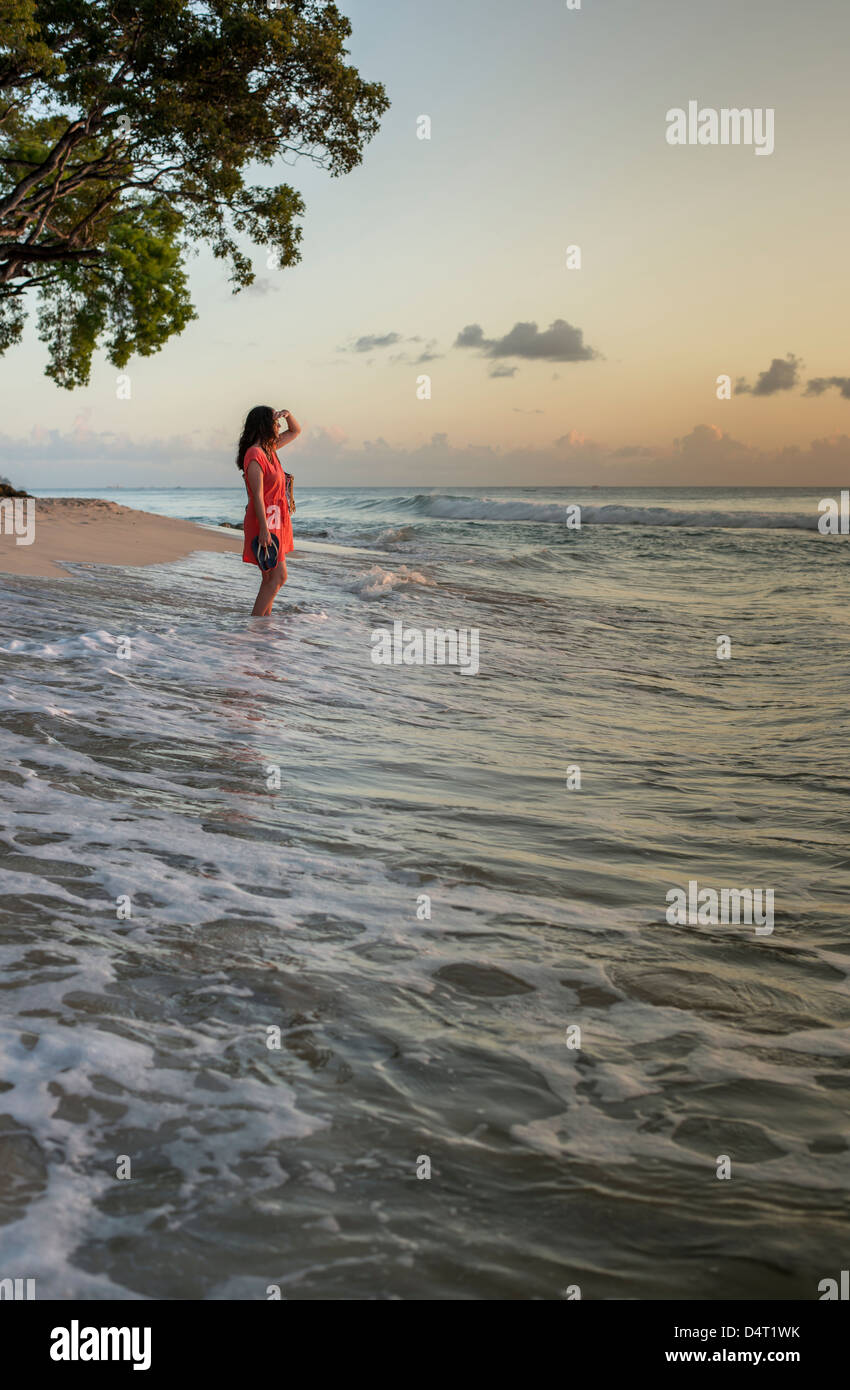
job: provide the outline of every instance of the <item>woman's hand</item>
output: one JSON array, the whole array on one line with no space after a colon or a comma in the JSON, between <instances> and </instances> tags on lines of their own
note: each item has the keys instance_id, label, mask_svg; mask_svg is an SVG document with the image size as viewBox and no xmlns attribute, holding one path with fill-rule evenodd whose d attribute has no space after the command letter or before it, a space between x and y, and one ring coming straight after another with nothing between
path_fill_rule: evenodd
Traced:
<instances>
[{"instance_id":1,"label":"woman's hand","mask_svg":"<svg viewBox=\"0 0 850 1390\"><path fill-rule=\"evenodd\" d=\"M277 412L279 418L281 418L286 422L287 428L287 432L296 435L300 433L301 428L291 411L287 409L283 409Z\"/></svg>"},{"instance_id":2,"label":"woman's hand","mask_svg":"<svg viewBox=\"0 0 850 1390\"><path fill-rule=\"evenodd\" d=\"M276 452L282 447L294 441L301 432L301 428L293 414L287 410L275 411L275 422L276 436L270 447ZM287 423L287 429L281 431L278 423L281 418Z\"/></svg>"},{"instance_id":3,"label":"woman's hand","mask_svg":"<svg viewBox=\"0 0 850 1390\"><path fill-rule=\"evenodd\" d=\"M269 550L271 546L271 536L267 522L265 520L259 523L258 538L259 547L264 550Z\"/></svg>"}]
</instances>

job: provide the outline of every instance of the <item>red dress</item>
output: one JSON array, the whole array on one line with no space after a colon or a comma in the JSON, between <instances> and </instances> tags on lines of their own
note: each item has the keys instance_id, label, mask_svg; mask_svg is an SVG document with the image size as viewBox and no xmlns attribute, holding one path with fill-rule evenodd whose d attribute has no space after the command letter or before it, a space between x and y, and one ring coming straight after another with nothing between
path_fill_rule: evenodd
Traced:
<instances>
[{"instance_id":1,"label":"red dress","mask_svg":"<svg viewBox=\"0 0 850 1390\"><path fill-rule=\"evenodd\" d=\"M253 498L248 487L247 469L252 460L256 460L263 472L263 498L269 533L278 539L280 558L292 551L294 546L291 520L286 495L286 474L276 457L271 458L257 446L253 446L246 451L244 459L244 472L246 488L249 494L249 500L245 510L243 562L257 564L250 543L259 536L259 526L256 515Z\"/></svg>"}]
</instances>

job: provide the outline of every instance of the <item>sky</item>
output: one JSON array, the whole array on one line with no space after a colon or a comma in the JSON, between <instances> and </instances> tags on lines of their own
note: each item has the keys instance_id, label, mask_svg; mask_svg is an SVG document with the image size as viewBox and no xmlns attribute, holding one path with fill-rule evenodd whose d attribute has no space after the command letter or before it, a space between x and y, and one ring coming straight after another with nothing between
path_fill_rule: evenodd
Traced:
<instances>
[{"instance_id":1,"label":"sky","mask_svg":"<svg viewBox=\"0 0 850 1390\"><path fill-rule=\"evenodd\" d=\"M801 485L846 483L850 446L850 292L845 266L850 231L847 155L850 125L846 80L850 9L845 0L582 0L575 10L564 0L428 0L339 0L353 24L350 56L364 77L385 83L392 105L358 170L334 180L305 160L261 172L262 180L290 182L305 198L301 264L289 270L268 269L266 247L250 247L258 281L234 298L224 266L203 249L189 264L197 320L153 358L130 360L131 400L117 399L117 371L98 354L89 386L68 393L44 377L45 354L33 328L0 362L0 472L23 487L228 486L238 481L233 456L243 416L255 403L293 410L305 430L288 457L300 485ZM759 155L753 145L668 143L668 112L694 100L702 110L774 111L774 152ZM580 248L581 268L566 265L570 246ZM717 399L722 375L731 381L730 399ZM430 118L430 139L418 139L422 115Z\"/></svg>"}]
</instances>

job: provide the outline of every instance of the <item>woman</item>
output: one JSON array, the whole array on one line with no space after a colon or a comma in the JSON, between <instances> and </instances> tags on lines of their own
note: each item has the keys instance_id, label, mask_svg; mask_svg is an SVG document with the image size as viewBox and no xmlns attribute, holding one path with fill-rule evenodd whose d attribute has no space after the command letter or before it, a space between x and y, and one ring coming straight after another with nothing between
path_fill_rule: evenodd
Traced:
<instances>
[{"instance_id":1,"label":"woman","mask_svg":"<svg viewBox=\"0 0 850 1390\"><path fill-rule=\"evenodd\" d=\"M302 429L289 410L273 411L271 407L257 406L248 413L238 446L237 467L243 472L249 500L245 510L243 561L257 565L261 572L260 587L251 616L269 616L277 593L288 577L284 555L294 549L290 512L291 479L283 470L277 456L278 449L296 439ZM277 542L277 563L271 568L264 569L261 563L273 555L272 538ZM282 417L289 427L281 433L279 423ZM256 555L252 544L258 542Z\"/></svg>"}]
</instances>

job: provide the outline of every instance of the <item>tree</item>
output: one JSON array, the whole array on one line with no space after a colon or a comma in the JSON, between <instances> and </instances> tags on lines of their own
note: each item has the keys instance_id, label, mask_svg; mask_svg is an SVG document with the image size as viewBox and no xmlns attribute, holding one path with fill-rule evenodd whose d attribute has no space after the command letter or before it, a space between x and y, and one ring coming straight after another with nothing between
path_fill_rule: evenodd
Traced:
<instances>
[{"instance_id":1,"label":"tree","mask_svg":"<svg viewBox=\"0 0 850 1390\"><path fill-rule=\"evenodd\" d=\"M0 0L0 354L20 339L33 293L38 303L38 330L49 351L48 375L66 389L88 383L94 347L103 346L111 363L122 368L133 354L152 355L196 316L187 287L186 258L201 242L229 264L234 293L253 283L253 266L236 239L241 235L270 248L281 268L298 262L304 201L289 184L266 187L244 181L250 165L268 166L281 157L307 156L335 177L357 166L389 103L382 84L366 82L346 60L351 24L328 0L43 0Z\"/></svg>"}]
</instances>

